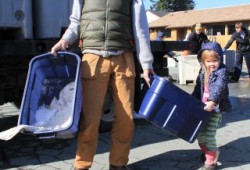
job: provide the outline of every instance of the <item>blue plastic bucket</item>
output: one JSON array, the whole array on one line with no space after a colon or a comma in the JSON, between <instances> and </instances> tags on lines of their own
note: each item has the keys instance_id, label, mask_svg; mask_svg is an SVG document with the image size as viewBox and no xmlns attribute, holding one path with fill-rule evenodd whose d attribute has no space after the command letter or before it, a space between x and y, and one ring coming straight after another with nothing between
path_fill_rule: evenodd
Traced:
<instances>
[{"instance_id":1,"label":"blue plastic bucket","mask_svg":"<svg viewBox=\"0 0 250 170\"><path fill-rule=\"evenodd\" d=\"M195 140L202 126L208 121L210 113L204 110L204 104L200 101L186 92L181 89L170 82L164 78L154 75L152 83L150 87L145 95L140 108L139 113L141 116L160 127L167 130L173 134L191 143Z\"/></svg>"},{"instance_id":2,"label":"blue plastic bucket","mask_svg":"<svg viewBox=\"0 0 250 170\"><path fill-rule=\"evenodd\" d=\"M30 61L28 73L24 92L20 112L18 124L30 125L33 126L36 122L36 118L38 111L41 107L48 108L52 101L59 101L59 95L63 88L69 84L69 83L73 83L69 96L70 98L70 103L68 107L67 105L68 110L67 114L60 113L60 116L66 116L67 123L65 126L61 126L58 121L58 125L57 128L46 129L49 125L44 124L44 130L38 130L31 133L41 138L50 138L54 137L59 138L67 138L74 137L78 129L78 125L82 104L81 80L80 71L80 67L81 61L80 57L76 54L68 52L58 52L58 55L56 57L48 53L40 55L35 57ZM39 112L41 117L45 116L44 112ZM57 121L53 120L55 124ZM47 117L51 115L46 115Z\"/></svg>"}]
</instances>

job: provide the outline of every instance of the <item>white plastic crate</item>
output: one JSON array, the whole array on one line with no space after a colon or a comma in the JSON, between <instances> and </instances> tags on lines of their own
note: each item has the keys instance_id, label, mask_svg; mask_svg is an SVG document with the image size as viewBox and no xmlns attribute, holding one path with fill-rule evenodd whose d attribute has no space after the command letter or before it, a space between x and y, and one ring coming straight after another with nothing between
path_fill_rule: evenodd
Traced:
<instances>
[{"instance_id":1,"label":"white plastic crate","mask_svg":"<svg viewBox=\"0 0 250 170\"><path fill-rule=\"evenodd\" d=\"M189 55L187 56L180 56L179 59L179 84L186 84L191 81L192 81L194 84L196 80L199 73L199 71L201 67L199 61L198 63L197 55Z\"/></svg>"},{"instance_id":2,"label":"white plastic crate","mask_svg":"<svg viewBox=\"0 0 250 170\"><path fill-rule=\"evenodd\" d=\"M171 77L173 79L178 81L179 78L178 71L179 73L178 68L178 62L177 62L172 58L168 57L168 65L167 65L169 73L169 77Z\"/></svg>"},{"instance_id":3,"label":"white plastic crate","mask_svg":"<svg viewBox=\"0 0 250 170\"><path fill-rule=\"evenodd\" d=\"M60 38L63 28L67 28L69 24L69 17L71 13L73 2L73 0L35 0L33 3L34 9L35 33L35 37L38 38L42 39L49 38Z\"/></svg>"},{"instance_id":4,"label":"white plastic crate","mask_svg":"<svg viewBox=\"0 0 250 170\"><path fill-rule=\"evenodd\" d=\"M235 51L233 50L226 50L224 53L223 57L224 59L223 58L224 63L227 67L228 68L229 72L233 72L234 71L235 59Z\"/></svg>"},{"instance_id":5,"label":"white plastic crate","mask_svg":"<svg viewBox=\"0 0 250 170\"><path fill-rule=\"evenodd\" d=\"M11 29L20 28L20 32L18 36L18 38L25 39L29 39L33 38L32 19L32 0L0 0L0 27L2 27L6 29Z\"/></svg>"}]
</instances>

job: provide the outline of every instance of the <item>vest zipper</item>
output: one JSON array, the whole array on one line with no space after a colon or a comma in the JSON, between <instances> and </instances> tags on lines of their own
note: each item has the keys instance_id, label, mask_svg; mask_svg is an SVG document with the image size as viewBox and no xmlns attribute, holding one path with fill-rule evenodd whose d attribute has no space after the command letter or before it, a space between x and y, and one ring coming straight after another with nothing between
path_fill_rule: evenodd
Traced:
<instances>
[{"instance_id":1,"label":"vest zipper","mask_svg":"<svg viewBox=\"0 0 250 170\"><path fill-rule=\"evenodd\" d=\"M108 20L109 6L109 0L107 0L106 5L106 14L105 29L105 33L104 46L104 50L106 51L107 46L107 42L106 39L107 41L108 27Z\"/></svg>"}]
</instances>

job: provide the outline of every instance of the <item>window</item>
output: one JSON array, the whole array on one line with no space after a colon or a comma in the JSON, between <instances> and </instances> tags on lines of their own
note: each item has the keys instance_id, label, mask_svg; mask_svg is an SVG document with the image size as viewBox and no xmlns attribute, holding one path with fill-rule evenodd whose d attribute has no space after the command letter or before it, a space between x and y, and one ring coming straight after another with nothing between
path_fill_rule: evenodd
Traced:
<instances>
[{"instance_id":1,"label":"window","mask_svg":"<svg viewBox=\"0 0 250 170\"><path fill-rule=\"evenodd\" d=\"M168 38L172 37L171 36L171 29L165 29L164 32L164 36Z\"/></svg>"},{"instance_id":2,"label":"window","mask_svg":"<svg viewBox=\"0 0 250 170\"><path fill-rule=\"evenodd\" d=\"M232 35L235 31L235 24L231 24L233 25L228 25L228 35Z\"/></svg>"},{"instance_id":3,"label":"window","mask_svg":"<svg viewBox=\"0 0 250 170\"><path fill-rule=\"evenodd\" d=\"M171 37L171 29L160 29L159 31L163 32L164 33L164 37L169 38Z\"/></svg>"},{"instance_id":4,"label":"window","mask_svg":"<svg viewBox=\"0 0 250 170\"><path fill-rule=\"evenodd\" d=\"M214 25L212 26L207 26L207 33L205 34L210 35L214 35L212 36L221 35L225 35L225 26L223 25Z\"/></svg>"}]
</instances>

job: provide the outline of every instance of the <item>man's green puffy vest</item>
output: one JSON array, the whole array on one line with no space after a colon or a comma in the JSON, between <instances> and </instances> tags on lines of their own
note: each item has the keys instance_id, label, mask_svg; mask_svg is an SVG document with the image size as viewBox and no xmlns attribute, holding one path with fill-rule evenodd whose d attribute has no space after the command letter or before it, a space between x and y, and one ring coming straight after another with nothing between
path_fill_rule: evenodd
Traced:
<instances>
[{"instance_id":1,"label":"man's green puffy vest","mask_svg":"<svg viewBox=\"0 0 250 170\"><path fill-rule=\"evenodd\" d=\"M83 44L82 48L85 49L110 50L128 50L132 49L133 36L132 27L131 14L132 16L131 9L131 5L133 0L85 0L82 11L80 34Z\"/></svg>"}]
</instances>

